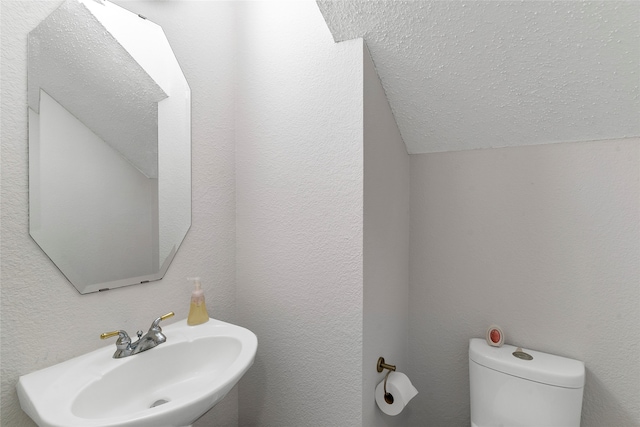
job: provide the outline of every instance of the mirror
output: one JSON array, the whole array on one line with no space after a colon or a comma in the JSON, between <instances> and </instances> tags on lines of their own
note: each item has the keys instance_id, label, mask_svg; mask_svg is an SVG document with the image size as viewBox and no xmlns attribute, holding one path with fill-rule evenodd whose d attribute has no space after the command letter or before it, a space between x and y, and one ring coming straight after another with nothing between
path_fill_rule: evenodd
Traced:
<instances>
[{"instance_id":1,"label":"mirror","mask_svg":"<svg viewBox=\"0 0 640 427\"><path fill-rule=\"evenodd\" d=\"M28 35L29 185L29 230L32 237L81 294L162 279L191 224L191 146L190 89L161 27L106 0L67 0Z\"/></svg>"}]
</instances>

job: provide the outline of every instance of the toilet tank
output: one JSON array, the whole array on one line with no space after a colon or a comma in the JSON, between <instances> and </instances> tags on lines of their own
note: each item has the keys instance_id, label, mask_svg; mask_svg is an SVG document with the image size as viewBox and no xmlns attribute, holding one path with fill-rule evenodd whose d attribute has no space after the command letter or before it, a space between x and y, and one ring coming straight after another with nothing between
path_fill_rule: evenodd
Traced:
<instances>
[{"instance_id":1,"label":"toilet tank","mask_svg":"<svg viewBox=\"0 0 640 427\"><path fill-rule=\"evenodd\" d=\"M469 349L471 427L579 427L580 423L585 373L584 362L527 349L521 351L533 357L529 361L512 355L517 349L513 346L492 347L483 339L474 338L470 340Z\"/></svg>"}]
</instances>

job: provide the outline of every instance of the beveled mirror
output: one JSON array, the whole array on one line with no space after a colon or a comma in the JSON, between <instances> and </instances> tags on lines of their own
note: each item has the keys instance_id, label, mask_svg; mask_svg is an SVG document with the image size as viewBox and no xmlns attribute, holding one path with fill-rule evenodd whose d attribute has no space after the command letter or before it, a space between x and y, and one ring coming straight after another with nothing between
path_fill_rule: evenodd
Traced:
<instances>
[{"instance_id":1,"label":"beveled mirror","mask_svg":"<svg viewBox=\"0 0 640 427\"><path fill-rule=\"evenodd\" d=\"M191 224L191 148L190 89L161 27L145 18L107 1L91 0L67 0L28 35L29 185L29 230L31 236L81 294L162 279Z\"/></svg>"}]
</instances>

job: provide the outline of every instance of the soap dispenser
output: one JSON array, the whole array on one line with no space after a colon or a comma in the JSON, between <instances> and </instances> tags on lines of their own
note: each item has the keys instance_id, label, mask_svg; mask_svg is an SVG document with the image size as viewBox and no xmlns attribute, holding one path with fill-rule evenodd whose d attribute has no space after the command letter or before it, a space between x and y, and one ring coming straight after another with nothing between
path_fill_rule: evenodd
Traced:
<instances>
[{"instance_id":1,"label":"soap dispenser","mask_svg":"<svg viewBox=\"0 0 640 427\"><path fill-rule=\"evenodd\" d=\"M195 288L192 293L189 313L188 315L187 324L192 326L202 324L209 320L209 316L205 304L204 292L201 287L200 279L198 276L193 278L188 278L188 280L192 280L195 284Z\"/></svg>"}]
</instances>

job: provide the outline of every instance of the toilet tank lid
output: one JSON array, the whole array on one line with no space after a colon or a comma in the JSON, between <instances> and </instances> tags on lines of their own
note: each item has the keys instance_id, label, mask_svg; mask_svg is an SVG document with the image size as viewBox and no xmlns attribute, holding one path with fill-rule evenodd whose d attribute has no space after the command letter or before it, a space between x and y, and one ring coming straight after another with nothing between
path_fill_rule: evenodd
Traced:
<instances>
[{"instance_id":1,"label":"toilet tank lid","mask_svg":"<svg viewBox=\"0 0 640 427\"><path fill-rule=\"evenodd\" d=\"M533 356L533 360L525 360L515 357L512 353L516 351L516 347L509 345L504 345L500 347L493 347L488 345L485 339L471 338L469 345L469 359L478 364L494 370L525 379L550 385L568 388L583 388L585 379L585 370L584 363L580 361L524 348L521 350Z\"/></svg>"}]
</instances>

